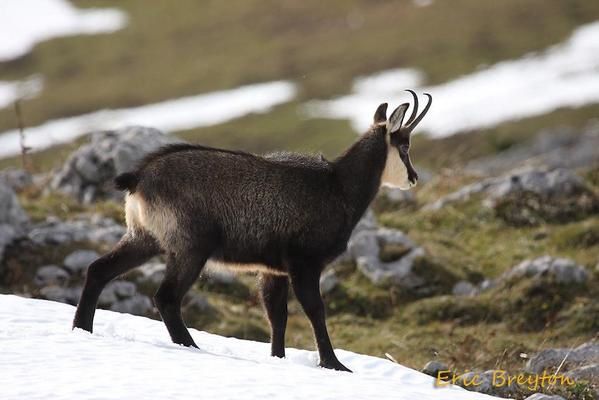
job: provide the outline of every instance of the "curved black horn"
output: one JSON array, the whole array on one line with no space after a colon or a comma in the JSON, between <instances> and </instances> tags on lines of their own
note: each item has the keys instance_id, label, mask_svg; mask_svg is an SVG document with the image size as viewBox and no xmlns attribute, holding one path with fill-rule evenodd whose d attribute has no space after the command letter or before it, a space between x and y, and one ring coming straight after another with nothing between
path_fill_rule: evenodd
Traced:
<instances>
[{"instance_id":1,"label":"curved black horn","mask_svg":"<svg viewBox=\"0 0 599 400\"><path fill-rule=\"evenodd\" d=\"M409 118L406 122L406 125L408 125L412 122L413 122L416 117L417 113L418 105L418 98L416 94L413 90L408 89L405 91L410 92L414 99L414 103L413 108L411 114Z\"/></svg>"},{"instance_id":2,"label":"curved black horn","mask_svg":"<svg viewBox=\"0 0 599 400\"><path fill-rule=\"evenodd\" d=\"M428 97L428 102L421 114L413 121L408 125L406 127L410 132L417 126L424 117L430 108L430 107L432 103L432 97L429 93L424 93L424 95Z\"/></svg>"}]
</instances>

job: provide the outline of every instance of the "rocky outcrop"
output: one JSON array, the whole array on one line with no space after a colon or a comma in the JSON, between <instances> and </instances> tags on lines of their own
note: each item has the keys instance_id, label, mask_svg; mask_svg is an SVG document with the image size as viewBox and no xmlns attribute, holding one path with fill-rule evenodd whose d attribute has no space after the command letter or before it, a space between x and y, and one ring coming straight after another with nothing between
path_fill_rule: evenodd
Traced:
<instances>
[{"instance_id":1,"label":"rocky outcrop","mask_svg":"<svg viewBox=\"0 0 599 400\"><path fill-rule=\"evenodd\" d=\"M92 134L90 143L82 146L71 155L62 167L54 176L50 184L50 188L74 197L85 203L89 203L97 199L106 198L119 198L123 195L114 190L112 182L114 177L119 174L133 169L140 159L147 154L168 143L174 141L156 129L134 126L115 131L103 131Z\"/></svg>"},{"instance_id":2,"label":"rocky outcrop","mask_svg":"<svg viewBox=\"0 0 599 400\"><path fill-rule=\"evenodd\" d=\"M488 206L512 194L521 194L525 192L533 193L546 198L575 195L584 192L590 191L580 178L568 170L562 169L549 170L541 168L539 169L526 169L512 172L506 175L486 179L466 186L457 191L445 196L425 207L431 210L438 210L449 204L468 200L475 195L482 194L489 201Z\"/></svg>"},{"instance_id":3,"label":"rocky outcrop","mask_svg":"<svg viewBox=\"0 0 599 400\"><path fill-rule=\"evenodd\" d=\"M536 225L543 222L553 222L560 223L579 219L599 211L599 196L576 175L568 170L562 169L549 170L541 168L519 170L503 176L485 179L466 186L457 191L443 197L424 207L429 210L439 210L449 204L466 201L475 196L481 197L484 205L492 208L498 217L513 225Z\"/></svg>"},{"instance_id":4,"label":"rocky outcrop","mask_svg":"<svg viewBox=\"0 0 599 400\"><path fill-rule=\"evenodd\" d=\"M515 168L528 167L544 167L553 169L560 168L573 169L590 166L599 163L599 154L596 150L599 146L599 121L595 120L588 124L580 134L571 128L557 128L541 131L532 142L514 146L497 154L472 161L466 166L466 170L477 174L494 175L504 173Z\"/></svg>"},{"instance_id":5,"label":"rocky outcrop","mask_svg":"<svg viewBox=\"0 0 599 400\"><path fill-rule=\"evenodd\" d=\"M440 291L439 282L450 276L446 271L442 271L435 266L426 262L425 251L400 230L380 227L377 223L372 210L368 210L359 222L351 235L346 252L339 257L333 264L344 263L355 264L358 270L374 284L383 286L392 285L419 295L429 295ZM444 283L450 285L455 281L452 277Z\"/></svg>"},{"instance_id":6,"label":"rocky outcrop","mask_svg":"<svg viewBox=\"0 0 599 400\"><path fill-rule=\"evenodd\" d=\"M48 217L46 221L35 225L27 234L28 239L37 245L50 245L65 244L75 242L85 242L114 244L119 241L126 231L126 228L116 223L113 219L94 214L95 215L83 215L68 221L62 221L55 217Z\"/></svg>"},{"instance_id":7,"label":"rocky outcrop","mask_svg":"<svg viewBox=\"0 0 599 400\"><path fill-rule=\"evenodd\" d=\"M577 264L574 260L563 258L556 258L546 255L532 260L525 260L504 273L501 277L502 280L511 280L523 278L538 279L545 277L549 277L559 284L584 284L589 278L589 274L583 266Z\"/></svg>"},{"instance_id":8,"label":"rocky outcrop","mask_svg":"<svg viewBox=\"0 0 599 400\"><path fill-rule=\"evenodd\" d=\"M62 262L62 266L50 265L39 267L35 275L34 282L39 288L37 292L40 298L76 305L79 300L82 289L82 284L88 265L100 256L96 252L88 250L77 250L68 255ZM147 315L153 312L153 305L149 297L139 292L135 283L123 280L117 280L108 284L103 290L99 299L99 307L107 309L139 315Z\"/></svg>"},{"instance_id":9,"label":"rocky outcrop","mask_svg":"<svg viewBox=\"0 0 599 400\"><path fill-rule=\"evenodd\" d=\"M575 348L557 348L544 350L531 357L527 363L525 368L527 372L535 374L541 373L544 371L552 372L561 366L560 371L563 373L573 373L576 375L575 371L582 375L586 370L580 371L580 368L588 368L588 372L592 371L599 362L599 343L590 341ZM594 375L590 380L599 383L599 375Z\"/></svg>"},{"instance_id":10,"label":"rocky outcrop","mask_svg":"<svg viewBox=\"0 0 599 400\"><path fill-rule=\"evenodd\" d=\"M16 195L13 189L0 179L0 262L3 258L5 248L16 239L25 235L29 223L29 219L25 212L22 208Z\"/></svg>"},{"instance_id":11,"label":"rocky outcrop","mask_svg":"<svg viewBox=\"0 0 599 400\"><path fill-rule=\"evenodd\" d=\"M7 169L0 171L0 182L2 182L16 191L19 191L33 184L33 177L30 173L26 171L21 169L7 168Z\"/></svg>"}]
</instances>

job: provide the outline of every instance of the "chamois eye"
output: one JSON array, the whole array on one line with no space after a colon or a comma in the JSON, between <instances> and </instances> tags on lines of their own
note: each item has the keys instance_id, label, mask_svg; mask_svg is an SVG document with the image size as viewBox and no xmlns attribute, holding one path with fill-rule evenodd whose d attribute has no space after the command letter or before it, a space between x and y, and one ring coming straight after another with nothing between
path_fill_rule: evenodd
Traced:
<instances>
[{"instance_id":1,"label":"chamois eye","mask_svg":"<svg viewBox=\"0 0 599 400\"><path fill-rule=\"evenodd\" d=\"M400 152L404 153L408 153L409 149L409 145L400 145L399 148Z\"/></svg>"}]
</instances>

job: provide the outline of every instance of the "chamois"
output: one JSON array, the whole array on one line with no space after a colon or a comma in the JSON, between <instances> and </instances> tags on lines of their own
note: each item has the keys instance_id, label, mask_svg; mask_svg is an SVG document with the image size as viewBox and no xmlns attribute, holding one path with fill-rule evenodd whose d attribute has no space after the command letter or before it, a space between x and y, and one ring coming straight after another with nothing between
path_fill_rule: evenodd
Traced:
<instances>
[{"instance_id":1,"label":"chamois","mask_svg":"<svg viewBox=\"0 0 599 400\"><path fill-rule=\"evenodd\" d=\"M197 347L183 321L181 311L182 299L209 259L239 270L258 271L260 281L260 295L271 330L271 356L285 357L284 339L287 321L287 305L289 282L312 327L322 367L351 372L336 358L326 327L324 306L319 289L319 277L324 267L344 251L353 229L375 196L381 184L406 190L415 185L418 178L410 160L410 134L430 108L432 97L427 94L428 102L421 114L417 114L418 96L409 89L414 99L413 111L404 126L403 121L409 103L400 104L387 121L387 104L383 103L376 109L373 126L343 154L334 160L292 153L280 153L265 156L188 144L169 145L145 157L135 171L121 174L115 178L116 188L127 192L125 204L127 232L113 250L96 260L89 266L83 290L72 326L92 332L94 314L101 291L111 280L161 253L168 259L165 277L154 297L157 308L174 343Z\"/></svg>"}]
</instances>

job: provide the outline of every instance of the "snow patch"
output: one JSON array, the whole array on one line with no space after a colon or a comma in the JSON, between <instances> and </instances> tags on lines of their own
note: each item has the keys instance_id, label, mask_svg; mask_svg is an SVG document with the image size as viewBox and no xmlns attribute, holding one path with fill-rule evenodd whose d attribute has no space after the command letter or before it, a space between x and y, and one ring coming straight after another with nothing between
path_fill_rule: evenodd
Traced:
<instances>
[{"instance_id":1,"label":"snow patch","mask_svg":"<svg viewBox=\"0 0 599 400\"><path fill-rule=\"evenodd\" d=\"M0 81L0 109L8 107L18 100L30 99L38 95L41 91L43 87L43 79L38 74L21 81Z\"/></svg>"},{"instance_id":2,"label":"snow patch","mask_svg":"<svg viewBox=\"0 0 599 400\"><path fill-rule=\"evenodd\" d=\"M412 97L402 90L409 88L418 88L418 92L432 93L434 103L428 115L418 127L436 137L448 136L459 132L494 126L507 121L541 115L563 107L576 107L599 102L599 21L577 28L568 40L541 53L528 55L518 60L506 61L438 86L422 87L423 77L416 69L396 69L357 79L354 85L352 94L328 101L314 101L307 104L306 109L311 116L350 120L357 132L364 132L371 125L373 112L380 103L389 101L394 105L400 100L408 101Z\"/></svg>"},{"instance_id":3,"label":"snow patch","mask_svg":"<svg viewBox=\"0 0 599 400\"><path fill-rule=\"evenodd\" d=\"M25 128L25 145L36 151L55 145L69 142L92 131L103 130L113 130L131 125L143 125L169 132L213 125L235 119L251 113L259 113L266 112L274 106L291 101L296 95L296 85L287 81L277 81L266 83L248 85L233 89L186 97L138 107L98 111L83 115L52 120L38 126ZM11 130L0 134L0 158L20 153L18 130Z\"/></svg>"},{"instance_id":4,"label":"snow patch","mask_svg":"<svg viewBox=\"0 0 599 400\"><path fill-rule=\"evenodd\" d=\"M265 399L348 399L445 400L490 399L494 397L463 390L456 386L440 388L434 386L432 377L383 359L340 350L335 351L342 362L354 370L353 374L317 368L317 357L314 351L288 349L288 358L282 359L269 357L269 344L222 337L191 329L191 334L201 350L180 347L172 343L162 322L98 309L93 335L81 330L71 331L71 323L75 310L73 306L47 301L22 298L10 295L0 295L0 396L3 400L30 399L47 399L50 393L53 399L95 398L110 399L136 398L145 399Z\"/></svg>"},{"instance_id":5,"label":"snow patch","mask_svg":"<svg viewBox=\"0 0 599 400\"><path fill-rule=\"evenodd\" d=\"M37 43L57 37L82 34L110 33L120 29L126 24L127 20L125 13L115 9L77 9L69 2L65 0L2 0L0 4L0 62L6 61L20 57L28 53Z\"/></svg>"}]
</instances>

